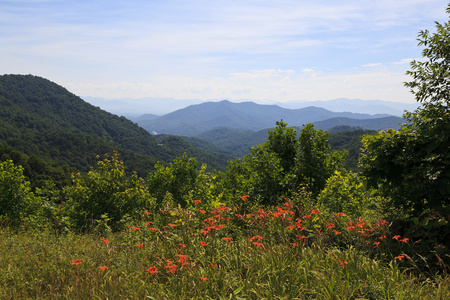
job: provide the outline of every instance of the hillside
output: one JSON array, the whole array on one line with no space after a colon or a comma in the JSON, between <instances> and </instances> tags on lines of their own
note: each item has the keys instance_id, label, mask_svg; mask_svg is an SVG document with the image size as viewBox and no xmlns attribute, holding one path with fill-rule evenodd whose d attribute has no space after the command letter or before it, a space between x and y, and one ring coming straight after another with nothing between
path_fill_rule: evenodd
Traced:
<instances>
[{"instance_id":1,"label":"hillside","mask_svg":"<svg viewBox=\"0 0 450 300\"><path fill-rule=\"evenodd\" d=\"M150 132L156 132L159 134L171 134L187 136L194 136L217 127L225 127L257 131L263 129L273 127L276 122L282 119L291 126L301 126L306 123L321 121L333 118L368 119L387 117L387 115L377 115L359 114L348 112L332 112L322 108L314 107L308 107L300 109L286 109L276 105L262 105L251 102L235 103L226 100L218 102L208 102L196 105L192 105L157 118L152 117L148 118L142 117L137 120L138 124Z\"/></svg>"},{"instance_id":2,"label":"hillside","mask_svg":"<svg viewBox=\"0 0 450 300\"><path fill-rule=\"evenodd\" d=\"M187 152L189 156L195 156L200 163L206 163L212 168L225 169L227 158L208 154L184 141L175 145L159 141L147 131L126 118L116 116L90 104L55 83L40 77L29 75L2 75L0 79L0 143L10 146L27 155L36 155L47 160L54 160L61 164L67 164L80 170L88 170L95 162L97 154L111 153L112 150L118 150L127 165L139 171L144 175L151 171L156 161L169 162Z\"/></svg>"}]
</instances>

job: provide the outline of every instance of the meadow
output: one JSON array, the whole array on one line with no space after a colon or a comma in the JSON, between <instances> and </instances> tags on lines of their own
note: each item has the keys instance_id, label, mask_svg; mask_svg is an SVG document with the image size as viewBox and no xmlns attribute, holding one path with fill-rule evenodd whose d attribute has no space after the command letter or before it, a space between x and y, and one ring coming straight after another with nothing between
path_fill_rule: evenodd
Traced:
<instances>
[{"instance_id":1,"label":"meadow","mask_svg":"<svg viewBox=\"0 0 450 300\"><path fill-rule=\"evenodd\" d=\"M246 206L251 199L245 194L226 206L211 207L197 200L189 207L167 206L156 212L144 212L142 217L130 220L121 232L112 232L108 225L108 215L104 216L92 233L63 233L48 229L9 229L3 225L0 231L0 299L450 299L450 278L447 274L448 267L439 258L436 265L428 265L425 256L417 252L418 241L397 234L391 224L381 219L369 222L359 218L352 218L342 213L325 213L316 208L304 210L286 199L282 205L266 208Z\"/></svg>"}]
</instances>

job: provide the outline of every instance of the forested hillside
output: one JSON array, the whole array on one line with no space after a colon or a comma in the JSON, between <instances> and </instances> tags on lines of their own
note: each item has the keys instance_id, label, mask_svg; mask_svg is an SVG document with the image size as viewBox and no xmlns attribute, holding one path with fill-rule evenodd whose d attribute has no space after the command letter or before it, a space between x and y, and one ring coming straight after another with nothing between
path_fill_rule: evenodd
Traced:
<instances>
[{"instance_id":1,"label":"forested hillside","mask_svg":"<svg viewBox=\"0 0 450 300\"><path fill-rule=\"evenodd\" d=\"M116 150L120 151L122 158L126 160L129 168L144 176L150 172L158 161L169 162L187 152L189 156L195 156L202 163L207 163L211 168L224 169L227 161L230 157L220 154L209 154L180 139L178 143L173 142L174 138L164 141L158 140L145 130L125 118L111 114L89 104L60 86L50 81L40 77L29 75L2 75L0 79L0 143L9 146L26 155L34 155L46 161L53 161L80 170L86 171L96 163L96 156ZM8 157L8 153L4 153L4 160Z\"/></svg>"}]
</instances>

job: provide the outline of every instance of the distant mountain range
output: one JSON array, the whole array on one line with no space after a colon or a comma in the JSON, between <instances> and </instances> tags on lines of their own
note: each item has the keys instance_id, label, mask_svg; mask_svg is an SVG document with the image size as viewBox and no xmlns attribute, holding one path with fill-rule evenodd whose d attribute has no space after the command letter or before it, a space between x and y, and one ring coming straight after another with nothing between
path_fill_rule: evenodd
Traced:
<instances>
[{"instance_id":1,"label":"distant mountain range","mask_svg":"<svg viewBox=\"0 0 450 300\"><path fill-rule=\"evenodd\" d=\"M82 98L91 104L111 113L124 116L133 120L145 113L161 116L192 105L204 103L204 100L194 99L155 98L148 97L146 98L140 98L108 99L96 97L89 97L87 96ZM320 107L333 112L349 112L365 114L385 114L397 116L402 116L405 110L412 111L416 109L419 105L418 103L406 103L376 100L368 100L339 98L325 101L297 101L266 103L263 104L272 104L289 109L295 109L304 108L310 106ZM250 99L233 102L257 102ZM207 102L216 102L220 100L211 100Z\"/></svg>"},{"instance_id":2,"label":"distant mountain range","mask_svg":"<svg viewBox=\"0 0 450 300\"><path fill-rule=\"evenodd\" d=\"M386 114L377 114L373 115L348 112L334 112L321 108L312 106L299 109L291 109L283 108L277 105L263 105L252 102L233 103L226 100L218 102L207 102L186 107L159 117L152 115L144 115L134 120L139 125L150 132L161 134L169 134L185 136L195 136L212 129L219 127L225 127L230 128L256 131L275 127L276 122L282 120L291 126L300 127L308 123L314 123L318 129L328 129L336 126L345 125L361 127L363 129L376 129L399 128L398 123L402 123L403 119L399 117Z\"/></svg>"}]
</instances>

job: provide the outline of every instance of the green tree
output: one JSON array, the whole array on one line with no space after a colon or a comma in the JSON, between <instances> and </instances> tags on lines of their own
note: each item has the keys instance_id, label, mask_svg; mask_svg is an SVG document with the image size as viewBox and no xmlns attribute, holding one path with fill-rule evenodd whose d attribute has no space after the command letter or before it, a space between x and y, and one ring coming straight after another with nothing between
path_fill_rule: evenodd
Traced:
<instances>
[{"instance_id":1,"label":"green tree","mask_svg":"<svg viewBox=\"0 0 450 300\"><path fill-rule=\"evenodd\" d=\"M346 153L338 151L330 152L330 146L328 142L328 134L326 131L314 129L314 125L310 123L305 126L302 130L299 137L299 148L296 161L297 170L296 171L297 177L301 184L306 185L313 196L317 196L324 187L327 179L333 174L335 170L339 169L345 159Z\"/></svg>"},{"instance_id":2,"label":"green tree","mask_svg":"<svg viewBox=\"0 0 450 300\"><path fill-rule=\"evenodd\" d=\"M172 194L174 200L183 206L185 206L189 200L189 196L195 189L199 172L197 162L195 158L188 158L185 152L182 157L176 159L166 167L160 163L155 164L155 171L147 176L147 182L149 191L157 200L158 205L161 205L167 193Z\"/></svg>"},{"instance_id":3,"label":"green tree","mask_svg":"<svg viewBox=\"0 0 450 300\"><path fill-rule=\"evenodd\" d=\"M0 163L0 215L9 225L16 226L20 225L24 221L29 221L36 218L40 214L42 207L40 199L32 193L29 182L25 180L25 176L23 174L23 167L19 165L14 165L13 160L8 160Z\"/></svg>"},{"instance_id":4,"label":"green tree","mask_svg":"<svg viewBox=\"0 0 450 300\"><path fill-rule=\"evenodd\" d=\"M154 204L142 178L140 178L134 173L129 178L125 177L125 169L122 161L119 160L117 152L114 152L111 159L106 158L102 161L98 161L97 168L92 170L85 176L78 174L74 175L74 183L72 186L65 188L65 193L68 198L66 205L69 210L69 214L73 223L77 229L88 230L92 228L99 221L106 218L109 219L109 224L113 230L119 230L128 217L138 217L142 215L145 210L152 209Z\"/></svg>"},{"instance_id":5,"label":"green tree","mask_svg":"<svg viewBox=\"0 0 450 300\"><path fill-rule=\"evenodd\" d=\"M442 24L436 23L437 32L432 34L426 30L419 33L419 46L426 46L422 53L424 60L411 62L412 70L407 72L413 80L405 84L415 96L416 100L423 104L416 111L404 114L407 121L399 131L392 130L382 131L371 137L367 135L363 140L363 150L361 160L364 174L371 186L379 187L386 197L390 197L393 205L415 215L419 214L425 209L433 209L442 210L448 203L450 196L450 115L449 107L450 91L449 87L450 77L450 26L448 22ZM450 14L450 5L446 12Z\"/></svg>"}]
</instances>

